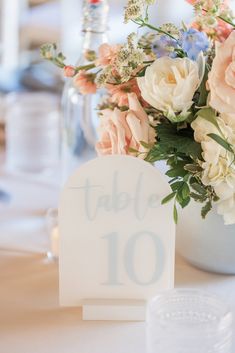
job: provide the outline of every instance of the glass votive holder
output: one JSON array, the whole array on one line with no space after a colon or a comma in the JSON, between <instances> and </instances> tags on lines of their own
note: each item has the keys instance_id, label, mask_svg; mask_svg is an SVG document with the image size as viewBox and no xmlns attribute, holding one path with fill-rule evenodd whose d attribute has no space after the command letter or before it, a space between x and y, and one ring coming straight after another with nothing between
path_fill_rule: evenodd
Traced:
<instances>
[{"instance_id":1,"label":"glass votive holder","mask_svg":"<svg viewBox=\"0 0 235 353\"><path fill-rule=\"evenodd\" d=\"M59 238L58 219L58 209L54 208L52 208L47 211L46 217L47 231L49 238L49 249L47 253L47 258L50 260L57 260L59 257Z\"/></svg>"},{"instance_id":2,"label":"glass votive holder","mask_svg":"<svg viewBox=\"0 0 235 353\"><path fill-rule=\"evenodd\" d=\"M6 100L6 111L5 115L6 125L6 166L9 171L31 174L47 173L54 169L59 164L60 140L60 121L59 102L57 97L53 94L40 92L25 92L23 93L15 93L9 94Z\"/></svg>"},{"instance_id":3,"label":"glass votive holder","mask_svg":"<svg viewBox=\"0 0 235 353\"><path fill-rule=\"evenodd\" d=\"M215 296L200 291L188 289L177 289L160 294L149 303L147 313L147 353L232 353L232 315L227 306Z\"/></svg>"}]
</instances>

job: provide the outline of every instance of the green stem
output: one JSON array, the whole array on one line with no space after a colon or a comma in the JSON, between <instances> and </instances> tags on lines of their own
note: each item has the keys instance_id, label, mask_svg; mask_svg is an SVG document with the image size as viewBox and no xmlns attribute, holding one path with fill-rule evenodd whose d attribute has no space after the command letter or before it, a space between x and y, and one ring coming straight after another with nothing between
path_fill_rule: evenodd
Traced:
<instances>
[{"instance_id":1,"label":"green stem","mask_svg":"<svg viewBox=\"0 0 235 353\"><path fill-rule=\"evenodd\" d=\"M155 61L153 60L149 61L145 61L142 63L147 64L151 64Z\"/></svg>"},{"instance_id":2,"label":"green stem","mask_svg":"<svg viewBox=\"0 0 235 353\"><path fill-rule=\"evenodd\" d=\"M148 28L158 32L159 33L164 34L168 36L172 39L176 41L179 45L178 39L176 38L168 32L165 31L146 22L142 19L140 21L142 22L136 21L132 21L135 23L142 26L148 27Z\"/></svg>"},{"instance_id":3,"label":"green stem","mask_svg":"<svg viewBox=\"0 0 235 353\"><path fill-rule=\"evenodd\" d=\"M62 62L56 57L53 58L48 60L51 61L57 66L62 69L65 67L65 64Z\"/></svg>"},{"instance_id":4,"label":"green stem","mask_svg":"<svg viewBox=\"0 0 235 353\"><path fill-rule=\"evenodd\" d=\"M218 16L216 17L223 21L229 24L230 25L235 28L235 24L231 21L227 19L225 19L225 18L221 16ZM208 13L208 10L204 9L201 9L205 12Z\"/></svg>"},{"instance_id":5,"label":"green stem","mask_svg":"<svg viewBox=\"0 0 235 353\"><path fill-rule=\"evenodd\" d=\"M92 69L96 67L95 64L89 64L87 65L76 67L76 73L82 70L87 70L85 71Z\"/></svg>"},{"instance_id":6,"label":"green stem","mask_svg":"<svg viewBox=\"0 0 235 353\"><path fill-rule=\"evenodd\" d=\"M218 18L232 26L234 28L235 28L235 24L229 20L222 17L223 16L218 16Z\"/></svg>"}]
</instances>

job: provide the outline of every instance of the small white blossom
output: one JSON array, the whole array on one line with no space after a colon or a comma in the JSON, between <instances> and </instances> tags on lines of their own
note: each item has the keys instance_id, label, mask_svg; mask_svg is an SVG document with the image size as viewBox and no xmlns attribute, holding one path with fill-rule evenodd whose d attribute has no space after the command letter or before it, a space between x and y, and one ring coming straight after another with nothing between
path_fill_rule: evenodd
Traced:
<instances>
[{"instance_id":1,"label":"small white blossom","mask_svg":"<svg viewBox=\"0 0 235 353\"><path fill-rule=\"evenodd\" d=\"M96 83L98 86L102 86L107 83L110 79L112 75L112 66L110 65L108 66L106 66L102 71L96 78Z\"/></svg>"},{"instance_id":2,"label":"small white blossom","mask_svg":"<svg viewBox=\"0 0 235 353\"><path fill-rule=\"evenodd\" d=\"M122 82L126 82L130 80L132 72L133 71L131 67L127 66L121 66L118 71L119 75L121 76L121 80Z\"/></svg>"},{"instance_id":3,"label":"small white blossom","mask_svg":"<svg viewBox=\"0 0 235 353\"><path fill-rule=\"evenodd\" d=\"M160 28L162 30L167 33L171 34L173 36L177 39L180 37L180 31L174 24L170 23L165 23L167 24L163 24Z\"/></svg>"},{"instance_id":4,"label":"small white blossom","mask_svg":"<svg viewBox=\"0 0 235 353\"><path fill-rule=\"evenodd\" d=\"M128 22L130 20L134 20L138 18L142 17L143 14L146 7L147 6L154 4L156 0L128 0L128 3L126 7L125 6L125 11L124 16L125 22Z\"/></svg>"},{"instance_id":5,"label":"small white blossom","mask_svg":"<svg viewBox=\"0 0 235 353\"><path fill-rule=\"evenodd\" d=\"M132 74L138 67L142 65L145 59L145 54L143 49L138 47L138 41L137 37L135 33L131 33L128 37L127 42L119 51L116 58L115 63L115 69L118 73L120 75L120 79L122 83L126 82L130 79Z\"/></svg>"}]
</instances>

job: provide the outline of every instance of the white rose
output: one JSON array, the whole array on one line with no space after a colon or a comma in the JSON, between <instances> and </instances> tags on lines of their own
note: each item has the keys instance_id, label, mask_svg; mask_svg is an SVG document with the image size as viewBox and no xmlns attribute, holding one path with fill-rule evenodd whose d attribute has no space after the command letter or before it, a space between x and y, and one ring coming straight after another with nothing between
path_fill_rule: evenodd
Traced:
<instances>
[{"instance_id":1,"label":"white rose","mask_svg":"<svg viewBox=\"0 0 235 353\"><path fill-rule=\"evenodd\" d=\"M235 114L221 114L221 117L224 122L228 125L235 131Z\"/></svg>"},{"instance_id":2,"label":"white rose","mask_svg":"<svg viewBox=\"0 0 235 353\"><path fill-rule=\"evenodd\" d=\"M202 179L203 184L213 186L214 188L218 187L223 183L225 183L223 189L223 194L224 196L228 193L225 192L225 185L228 185L229 190L231 188L230 181L231 176L235 181L235 171L231 166L232 161L229 157L229 159L219 156L219 158L217 158L217 162L215 159L213 162L209 161L202 163L202 167L204 170L203 174ZM218 192L216 192L219 197L221 197L222 193L218 194ZM228 196L231 197L230 193ZM216 189L219 190L219 188Z\"/></svg>"},{"instance_id":3,"label":"white rose","mask_svg":"<svg viewBox=\"0 0 235 353\"><path fill-rule=\"evenodd\" d=\"M214 125L209 121L205 119L202 117L198 116L192 123L191 125L194 131L194 137L197 142L201 143L204 141L210 140L212 139L207 136L210 133L218 133L218 131L215 125Z\"/></svg>"},{"instance_id":4,"label":"white rose","mask_svg":"<svg viewBox=\"0 0 235 353\"><path fill-rule=\"evenodd\" d=\"M145 76L138 78L138 84L143 98L151 105L155 108L163 112L170 120L177 121L176 113L180 113L181 117L187 116L187 112L193 104L193 96L200 83L199 71L199 67L197 63L187 58L175 58L163 57L158 59L150 66L146 69Z\"/></svg>"},{"instance_id":5,"label":"white rose","mask_svg":"<svg viewBox=\"0 0 235 353\"><path fill-rule=\"evenodd\" d=\"M220 156L222 159L221 163L225 163L223 161L230 164L232 163L233 155L229 153L220 145L207 135L213 133L219 135L221 130L223 134L222 138L224 138L233 145L235 141L235 135L234 131L232 127L228 125L222 117L216 117L217 123L220 129L220 131L214 124L200 116L198 116L192 123L191 125L194 131L194 135L195 141L201 143L203 152L202 154L205 161L213 165L218 166Z\"/></svg>"},{"instance_id":6,"label":"white rose","mask_svg":"<svg viewBox=\"0 0 235 353\"><path fill-rule=\"evenodd\" d=\"M194 130L195 141L202 143L201 144L203 152L202 154L204 161L201 165L203 169L202 178L203 185L209 185L213 187L216 194L219 198L217 205L217 212L223 216L225 224L235 224L235 172L234 155L221 146L207 135L210 133L215 133L219 135L222 131L222 137L226 138L228 142L234 145L235 137L234 121L233 117L224 115L220 117L217 117L217 121L220 131L213 124L199 116L191 125Z\"/></svg>"},{"instance_id":7,"label":"white rose","mask_svg":"<svg viewBox=\"0 0 235 353\"><path fill-rule=\"evenodd\" d=\"M206 162L201 165L204 169L202 181L205 185L211 185L214 189L216 194L219 198L219 201L217 203L217 210L218 214L222 215L224 219L225 225L234 224L235 222L235 169L231 165L231 160L220 157L218 160L217 164L214 164Z\"/></svg>"}]
</instances>

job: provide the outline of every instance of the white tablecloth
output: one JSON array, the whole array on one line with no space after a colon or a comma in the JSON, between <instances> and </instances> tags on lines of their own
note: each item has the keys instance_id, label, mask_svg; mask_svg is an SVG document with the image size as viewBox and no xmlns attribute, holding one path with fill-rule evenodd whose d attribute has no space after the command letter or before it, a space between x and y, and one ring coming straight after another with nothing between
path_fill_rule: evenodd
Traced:
<instances>
[{"instance_id":1,"label":"white tablecloth","mask_svg":"<svg viewBox=\"0 0 235 353\"><path fill-rule=\"evenodd\" d=\"M0 353L145 353L145 323L95 322L82 322L81 317L81 310L77 308L60 308L58 302L58 264L46 261L45 255L49 245L45 228L44 209L56 205L58 193L56 189L37 183L33 183L3 175L0 179L0 187L12 193L12 201L7 205L0 205ZM193 287L207 290L216 294L228 302L235 314L235 276L224 276L203 272L190 266L182 259L177 256L176 267L176 287Z\"/></svg>"}]
</instances>

